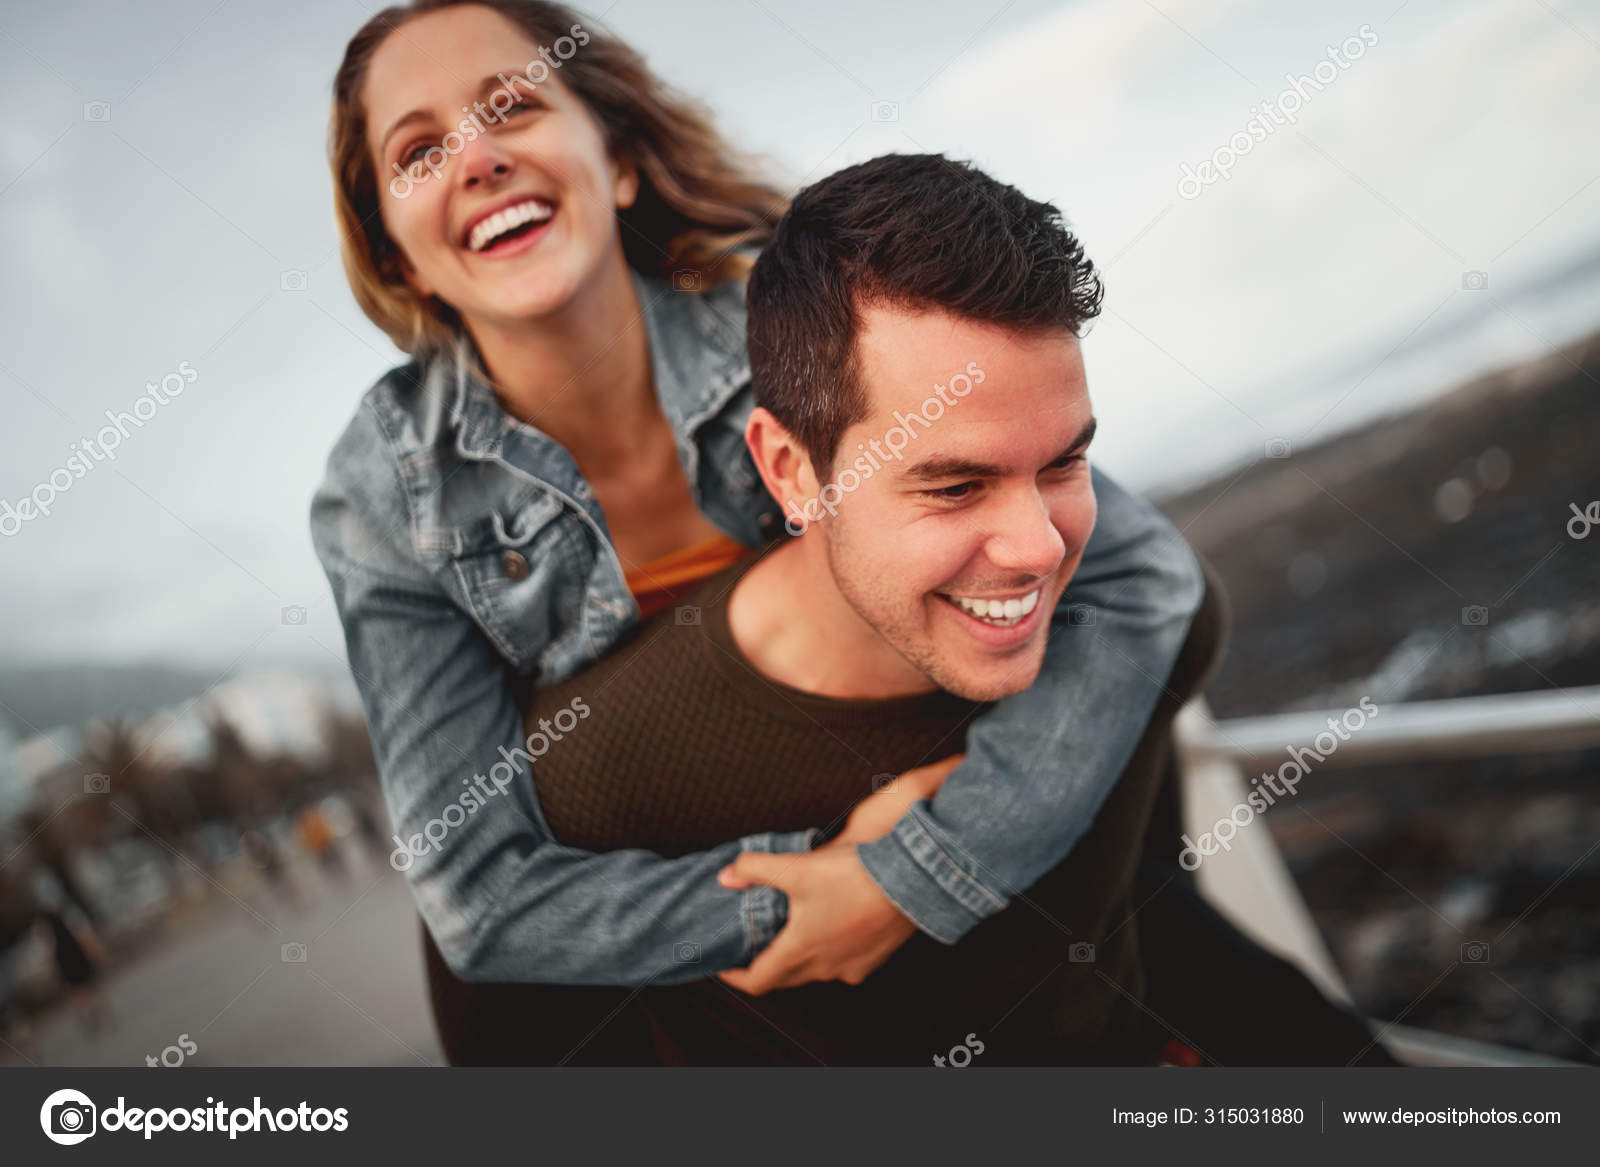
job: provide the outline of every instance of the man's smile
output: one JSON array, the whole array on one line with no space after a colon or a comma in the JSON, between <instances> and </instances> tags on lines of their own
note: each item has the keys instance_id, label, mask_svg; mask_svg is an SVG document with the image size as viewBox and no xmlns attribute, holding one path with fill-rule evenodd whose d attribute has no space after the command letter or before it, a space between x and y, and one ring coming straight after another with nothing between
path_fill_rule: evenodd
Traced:
<instances>
[{"instance_id":1,"label":"man's smile","mask_svg":"<svg viewBox=\"0 0 1600 1167\"><path fill-rule=\"evenodd\" d=\"M1042 588L1035 588L1031 591L1018 595L987 597L975 597L946 593L937 593L965 613L974 618L997 627L1013 627L1035 609L1041 596Z\"/></svg>"}]
</instances>

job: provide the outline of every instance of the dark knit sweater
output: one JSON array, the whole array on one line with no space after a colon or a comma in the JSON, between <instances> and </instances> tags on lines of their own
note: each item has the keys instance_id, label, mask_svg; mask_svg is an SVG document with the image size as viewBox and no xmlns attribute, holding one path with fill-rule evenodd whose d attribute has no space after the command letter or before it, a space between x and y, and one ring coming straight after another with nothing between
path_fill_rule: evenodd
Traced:
<instances>
[{"instance_id":1,"label":"dark knit sweater","mask_svg":"<svg viewBox=\"0 0 1600 1167\"><path fill-rule=\"evenodd\" d=\"M823 982L751 999L714 979L642 991L550 986L472 986L481 1007L462 1014L460 993L443 1007L464 1024L495 1024L483 1007L517 1015L529 1064L563 1059L577 1036L588 1052L574 1061L663 1060L693 1064L928 1064L973 1033L984 1045L983 1064L1149 1062L1160 1043L1136 1005L1145 989L1132 880L1158 792L1171 797L1170 718L1195 689L1217 650L1215 606L1203 612L1136 754L1089 830L1066 860L952 947L917 933L861 986ZM825 699L775 682L756 672L731 639L727 599L753 557L699 584L678 606L643 623L633 638L576 678L537 690L529 708L529 726L580 699L591 715L534 767L539 802L553 834L562 843L591 850L646 848L669 856L699 850L749 833L837 826L878 781L961 749L968 721L985 707L943 693L875 701ZM497 1002L483 993L509 989Z\"/></svg>"}]
</instances>

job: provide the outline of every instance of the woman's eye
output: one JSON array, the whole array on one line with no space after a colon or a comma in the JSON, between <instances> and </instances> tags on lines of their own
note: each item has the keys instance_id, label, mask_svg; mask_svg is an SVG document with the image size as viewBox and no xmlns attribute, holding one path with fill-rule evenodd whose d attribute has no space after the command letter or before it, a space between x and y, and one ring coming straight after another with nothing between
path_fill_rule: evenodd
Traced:
<instances>
[{"instance_id":1,"label":"woman's eye","mask_svg":"<svg viewBox=\"0 0 1600 1167\"><path fill-rule=\"evenodd\" d=\"M518 115L538 109L546 108L541 102L524 97L502 110L494 109L494 120L500 122L508 120Z\"/></svg>"},{"instance_id":2,"label":"woman's eye","mask_svg":"<svg viewBox=\"0 0 1600 1167\"><path fill-rule=\"evenodd\" d=\"M502 110L496 109L493 119L485 123L491 125L498 121L505 121L516 115L545 107L530 99L523 98ZM409 146L400 156L399 160L402 167L409 167L423 161L429 151L436 148L436 143L423 140Z\"/></svg>"}]
</instances>

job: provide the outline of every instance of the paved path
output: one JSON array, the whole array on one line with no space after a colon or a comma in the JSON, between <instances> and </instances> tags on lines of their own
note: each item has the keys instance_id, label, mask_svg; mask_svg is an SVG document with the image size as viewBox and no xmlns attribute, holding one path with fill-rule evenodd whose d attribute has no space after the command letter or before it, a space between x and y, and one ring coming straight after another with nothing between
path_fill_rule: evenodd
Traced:
<instances>
[{"instance_id":1,"label":"paved path","mask_svg":"<svg viewBox=\"0 0 1600 1167\"><path fill-rule=\"evenodd\" d=\"M426 1000L415 908L402 878L384 860L354 855L342 882L302 866L295 873L305 899L296 912L247 875L190 909L157 943L122 961L103 980L115 1021L100 1033L87 1034L67 1009L57 1009L40 1022L18 1050L0 1045L0 1065L145 1065L145 1055L159 1057L185 1033L197 1049L184 1057L190 1065L443 1065ZM286 944L305 944L305 961L285 961Z\"/></svg>"}]
</instances>

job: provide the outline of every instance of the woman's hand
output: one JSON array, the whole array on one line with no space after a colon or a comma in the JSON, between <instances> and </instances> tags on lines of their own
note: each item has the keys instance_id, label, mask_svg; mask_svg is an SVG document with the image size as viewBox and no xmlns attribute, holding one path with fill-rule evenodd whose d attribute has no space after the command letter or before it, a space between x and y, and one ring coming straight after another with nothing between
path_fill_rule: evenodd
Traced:
<instances>
[{"instance_id":1,"label":"woman's hand","mask_svg":"<svg viewBox=\"0 0 1600 1167\"><path fill-rule=\"evenodd\" d=\"M856 805L840 835L815 851L796 854L744 853L718 876L724 887L741 889L757 883L784 890L789 900L788 921L769 946L747 968L717 974L729 986L752 995L827 979L859 985L917 931L916 926L887 899L855 855L853 845L885 835L911 804L934 793L964 756L957 754L934 764L906 772Z\"/></svg>"}]
</instances>

